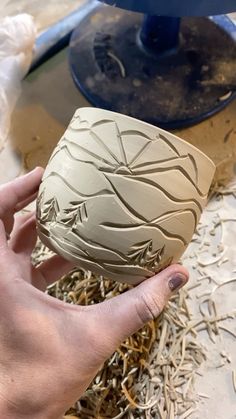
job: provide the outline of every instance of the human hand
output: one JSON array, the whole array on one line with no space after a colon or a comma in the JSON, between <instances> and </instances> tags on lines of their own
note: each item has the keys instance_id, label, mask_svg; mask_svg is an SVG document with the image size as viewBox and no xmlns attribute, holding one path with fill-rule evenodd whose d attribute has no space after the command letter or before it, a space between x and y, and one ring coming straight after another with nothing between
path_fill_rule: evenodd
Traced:
<instances>
[{"instance_id":1,"label":"human hand","mask_svg":"<svg viewBox=\"0 0 236 419\"><path fill-rule=\"evenodd\" d=\"M71 268L71 264L58 256L54 256L37 267L31 265L31 254L36 242L35 213L14 217L15 212L21 209L36 196L43 170L39 168L29 174L5 185L0 187L0 396L0 416L9 419L31 418L38 419L60 419L64 413L83 393L103 363L124 339L139 329L147 322L160 314L171 295L188 281L188 272L180 265L173 265L154 277L147 280L135 288L121 295L96 305L82 307L68 304L43 293L47 285L54 282Z\"/></svg>"}]
</instances>

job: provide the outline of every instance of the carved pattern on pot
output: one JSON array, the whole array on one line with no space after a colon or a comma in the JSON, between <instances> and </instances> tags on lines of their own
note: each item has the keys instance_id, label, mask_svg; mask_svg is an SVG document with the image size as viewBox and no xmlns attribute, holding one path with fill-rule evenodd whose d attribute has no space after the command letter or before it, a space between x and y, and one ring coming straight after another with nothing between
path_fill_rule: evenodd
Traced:
<instances>
[{"instance_id":1,"label":"carved pattern on pot","mask_svg":"<svg viewBox=\"0 0 236 419\"><path fill-rule=\"evenodd\" d=\"M38 235L51 249L85 268L114 279L136 283L158 271L173 261L177 261L184 251L193 234L206 201L207 195L214 172L214 164L196 149L170 134L142 122L110 112L89 108L84 108L77 111L64 135L53 152L45 172L37 204ZM207 180L199 171L198 166L207 171Z\"/></svg>"},{"instance_id":2,"label":"carved pattern on pot","mask_svg":"<svg viewBox=\"0 0 236 419\"><path fill-rule=\"evenodd\" d=\"M63 219L61 219L61 222L68 226L72 228L72 230L76 230L76 227L78 223L82 223L88 219L88 217L86 207L86 202L82 201L83 202L76 201L74 202L70 202L70 207L65 209L64 210L65 215Z\"/></svg>"},{"instance_id":3,"label":"carved pattern on pot","mask_svg":"<svg viewBox=\"0 0 236 419\"><path fill-rule=\"evenodd\" d=\"M154 251L153 250L153 244L152 240L147 240L149 241L142 242L132 246L132 248L128 254L129 258L130 264L143 266L144 267L155 272L155 269L158 269L161 262L164 251L165 245L161 248Z\"/></svg>"}]
</instances>

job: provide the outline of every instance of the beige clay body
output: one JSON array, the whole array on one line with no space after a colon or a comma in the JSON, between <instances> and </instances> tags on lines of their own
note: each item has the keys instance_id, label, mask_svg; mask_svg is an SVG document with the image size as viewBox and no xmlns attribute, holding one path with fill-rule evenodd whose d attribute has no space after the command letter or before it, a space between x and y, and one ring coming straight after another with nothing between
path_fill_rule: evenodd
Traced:
<instances>
[{"instance_id":1,"label":"beige clay body","mask_svg":"<svg viewBox=\"0 0 236 419\"><path fill-rule=\"evenodd\" d=\"M207 199L208 192L215 172L215 166L210 159L194 147L171 134L153 126L126 116L103 110L92 108L83 108L77 110L68 128L55 149L46 169L40 189L37 204L38 232L41 239L47 246L79 266L109 278L123 282L137 283L146 278L151 276L171 263L179 260L192 237Z\"/></svg>"}]
</instances>

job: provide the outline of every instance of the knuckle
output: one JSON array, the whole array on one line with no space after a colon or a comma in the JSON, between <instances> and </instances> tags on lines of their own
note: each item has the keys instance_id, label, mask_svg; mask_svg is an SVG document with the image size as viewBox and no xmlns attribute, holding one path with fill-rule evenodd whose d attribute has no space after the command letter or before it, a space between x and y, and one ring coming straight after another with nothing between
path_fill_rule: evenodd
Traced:
<instances>
[{"instance_id":1,"label":"knuckle","mask_svg":"<svg viewBox=\"0 0 236 419\"><path fill-rule=\"evenodd\" d=\"M148 295L144 293L141 293L138 297L137 303L136 306L136 310L142 324L144 324L152 320L153 320L159 316L162 310L162 306L161 301L155 296L154 298L152 295Z\"/></svg>"}]
</instances>

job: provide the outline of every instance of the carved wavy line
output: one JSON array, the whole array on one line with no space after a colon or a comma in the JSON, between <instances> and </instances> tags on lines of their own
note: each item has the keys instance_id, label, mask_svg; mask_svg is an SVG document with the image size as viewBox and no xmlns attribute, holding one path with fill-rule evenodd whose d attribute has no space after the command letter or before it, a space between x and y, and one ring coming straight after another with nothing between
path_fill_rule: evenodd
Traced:
<instances>
[{"instance_id":1,"label":"carved wavy line","mask_svg":"<svg viewBox=\"0 0 236 419\"><path fill-rule=\"evenodd\" d=\"M58 236L53 233L53 237L56 238L57 242L61 243L63 249L63 244L64 242L69 248L71 248L74 254L78 254L78 256L82 255L78 253L76 253L80 251L85 257L89 257L89 255L87 251L73 245L68 239L64 238L62 239Z\"/></svg>"},{"instance_id":2,"label":"carved wavy line","mask_svg":"<svg viewBox=\"0 0 236 419\"><path fill-rule=\"evenodd\" d=\"M78 144L71 141L67 138L66 137L66 141L70 144L74 144L72 145L78 148L92 157L104 163L105 163L113 168L116 168L116 165L113 164L106 159L90 151Z\"/></svg>"},{"instance_id":3,"label":"carved wavy line","mask_svg":"<svg viewBox=\"0 0 236 419\"><path fill-rule=\"evenodd\" d=\"M77 231L73 230L69 232L70 234L75 236L79 238L85 245L90 246L94 248L94 250L98 249L105 250L109 251L113 253L118 257L122 259L123 261L127 261L127 259L125 255L123 253L113 249L108 246L103 245L93 240L89 239L87 239L83 236ZM68 235L68 233L65 234ZM63 228L63 225L62 226Z\"/></svg>"},{"instance_id":4,"label":"carved wavy line","mask_svg":"<svg viewBox=\"0 0 236 419\"><path fill-rule=\"evenodd\" d=\"M51 232L51 240L57 243L57 245L61 248L63 252L68 252L68 248L67 250L63 245L64 243L70 246L70 243L68 242L63 242L60 237L56 234L54 233L56 232ZM79 255L76 250L76 248L75 247L73 251L73 246L71 246L71 254L77 257L83 257L86 261L92 260L92 259L88 253L83 250L79 249L79 250L83 251L81 252L86 254L82 255Z\"/></svg>"},{"instance_id":5,"label":"carved wavy line","mask_svg":"<svg viewBox=\"0 0 236 419\"><path fill-rule=\"evenodd\" d=\"M68 255L68 260L71 260L71 256L77 259L75 263L79 261L87 263L91 265L91 263L101 270L105 272L108 278L112 274L123 275L120 271L115 269L115 267L119 268L119 266L122 267L133 268L134 272L128 274L129 276L138 277L142 277L143 274L135 272L139 267L138 265L127 265L122 262L115 262L111 260L102 260L101 263L98 263L97 260L89 256L90 257L79 255L73 252L69 253L61 244L60 238L54 233L50 237L51 242L55 252L59 248L62 254ZM141 267L142 270L145 271L146 275L149 276L153 275L153 272L148 270ZM124 261L127 263L127 260Z\"/></svg>"},{"instance_id":6,"label":"carved wavy line","mask_svg":"<svg viewBox=\"0 0 236 419\"><path fill-rule=\"evenodd\" d=\"M60 142L58 146L56 147L49 160L48 164L51 163L51 162L58 153L61 153L59 152L65 148L63 147L67 147L66 145L62 145L61 147L61 142L65 141L64 140L64 137Z\"/></svg>"},{"instance_id":7,"label":"carved wavy line","mask_svg":"<svg viewBox=\"0 0 236 419\"><path fill-rule=\"evenodd\" d=\"M197 213L192 209L191 208L188 208L184 209L168 212L159 217L150 221L152 223L160 223L166 221L167 221L173 217L178 214L178 215L183 214L187 212L191 212L193 216L195 221L195 225L194 229L196 229L198 221Z\"/></svg>"},{"instance_id":8,"label":"carved wavy line","mask_svg":"<svg viewBox=\"0 0 236 419\"><path fill-rule=\"evenodd\" d=\"M111 273L115 271L109 271L105 265L106 264L110 265L108 264L114 265L118 267L121 266L121 267L125 266L136 268L138 267L135 264L134 266L130 265L124 265L124 262L128 263L127 259L123 259L125 260L120 262L109 260L103 259L99 259L99 262L94 258L90 255L85 256L81 255L79 255L75 252L72 251L71 254L75 256L77 258L86 262L91 263L91 262L95 264L110 274ZM67 250L63 247L61 245L61 239L53 232L51 237L51 241L56 243L58 247L60 247L63 253L65 253L65 252L70 255ZM131 273L133 274L132 275L137 276L141 275L139 274Z\"/></svg>"},{"instance_id":9,"label":"carved wavy line","mask_svg":"<svg viewBox=\"0 0 236 419\"><path fill-rule=\"evenodd\" d=\"M148 220L141 215L136 211L129 205L128 204L123 198L117 190L113 184L108 177L104 174L107 180L110 184L113 189L113 190L119 199L120 201L123 205L129 212L132 216L142 222L148 222Z\"/></svg>"},{"instance_id":10,"label":"carved wavy line","mask_svg":"<svg viewBox=\"0 0 236 419\"><path fill-rule=\"evenodd\" d=\"M158 160L151 162L144 163L136 165L132 167L132 170L140 168L157 164L160 164L177 160L179 160L179 158L184 159L188 159L188 155L184 155L182 156L178 156L170 158L167 158L162 160Z\"/></svg>"},{"instance_id":11,"label":"carved wavy line","mask_svg":"<svg viewBox=\"0 0 236 419\"><path fill-rule=\"evenodd\" d=\"M156 224L153 224L149 222L148 223L135 225L129 226L131 225L121 225L110 223L105 223L99 224L103 227L117 231L121 231L123 230L130 231L139 230L141 227L154 228L160 231L166 239L174 239L178 240L185 246L188 244L186 240L181 236L176 234L171 234L165 229Z\"/></svg>"},{"instance_id":12,"label":"carved wavy line","mask_svg":"<svg viewBox=\"0 0 236 419\"><path fill-rule=\"evenodd\" d=\"M164 193L168 198L174 202L186 204L193 204L197 205L197 206L202 213L202 209L203 210L201 205L198 201L194 199L186 200L179 199L175 197L164 189L163 187L158 184L154 182L149 179L147 179L140 177L137 176L135 179L138 180L143 183L147 184L156 188ZM132 180L134 180L134 178L131 176L127 175L126 177L127 177Z\"/></svg>"},{"instance_id":13,"label":"carved wavy line","mask_svg":"<svg viewBox=\"0 0 236 419\"><path fill-rule=\"evenodd\" d=\"M188 242L180 235L176 234L171 234L165 229L159 225L154 224L150 223L146 226L149 227L154 227L161 231L162 233L166 238L179 240L185 246L187 246Z\"/></svg>"},{"instance_id":14,"label":"carved wavy line","mask_svg":"<svg viewBox=\"0 0 236 419\"><path fill-rule=\"evenodd\" d=\"M54 234L52 238L51 236L51 241L53 245L54 245L56 249L58 248L61 250L62 254L66 254L68 255L68 259L71 260L71 256L74 258L76 258L76 265L78 261L84 262L91 265L91 263L101 270L107 273L108 278L109 276L112 272L107 269L106 267L89 257L90 258L83 257L82 255L78 255L72 252L69 253L66 249L62 247L60 243L57 240L57 238Z\"/></svg>"},{"instance_id":15,"label":"carved wavy line","mask_svg":"<svg viewBox=\"0 0 236 419\"><path fill-rule=\"evenodd\" d=\"M196 182L196 184L198 184L199 178L198 174L198 170L196 162L192 154L188 153L188 156L189 158L192 162L193 166L195 170Z\"/></svg>"},{"instance_id":16,"label":"carved wavy line","mask_svg":"<svg viewBox=\"0 0 236 419\"><path fill-rule=\"evenodd\" d=\"M102 172L103 172L104 169L100 168L95 162L91 161L84 160L73 156L71 153L69 147L68 149L67 140L64 144L64 141L59 149L58 147L56 154L55 152L54 156L58 153L62 151L66 151L65 152L71 160L78 162L89 164L96 168L98 170ZM115 169L115 168L111 167L113 168L106 169L107 173L113 173ZM69 143L72 145L73 147L73 143Z\"/></svg>"},{"instance_id":17,"label":"carved wavy line","mask_svg":"<svg viewBox=\"0 0 236 419\"><path fill-rule=\"evenodd\" d=\"M62 143L67 140L66 139L65 137L62 137L60 141L54 150L48 162L48 164L52 161L56 154L58 154L58 152L60 152L61 147L61 143Z\"/></svg>"},{"instance_id":18,"label":"carved wavy line","mask_svg":"<svg viewBox=\"0 0 236 419\"><path fill-rule=\"evenodd\" d=\"M202 193L200 190L191 178L187 171L181 166L180 165L176 165L176 166L161 168L152 169L138 172L137 175L134 170L133 173L133 174L136 178L136 176L154 173L163 172L169 172L175 170L177 170L181 172L189 181L194 187L195 189L201 197L201 198L206 199L207 195Z\"/></svg>"},{"instance_id":19,"label":"carved wavy line","mask_svg":"<svg viewBox=\"0 0 236 419\"><path fill-rule=\"evenodd\" d=\"M132 265L128 264L126 265L122 265L123 268L131 269L130 268L134 269L134 272L126 274L133 277L134 277L146 278L154 275L154 272L147 269L138 265ZM119 275L125 275L125 271L123 272L122 272L117 269L116 269L116 264L113 264L109 262L110 263L106 263L106 268L110 268L110 273L113 273ZM135 270L140 270L143 272L135 272ZM117 267L118 269L119 265L117 265Z\"/></svg>"},{"instance_id":20,"label":"carved wavy line","mask_svg":"<svg viewBox=\"0 0 236 419\"><path fill-rule=\"evenodd\" d=\"M99 126L105 124L110 123L114 123L116 124L114 120L110 119L103 119L98 121L97 121L91 125L91 128Z\"/></svg>"},{"instance_id":21,"label":"carved wavy line","mask_svg":"<svg viewBox=\"0 0 236 419\"><path fill-rule=\"evenodd\" d=\"M109 196L114 195L112 192L106 189L105 189L93 194L87 195L80 192L66 181L63 176L62 176L58 173L53 171L48 174L48 175L44 180L48 179L51 177L57 177L70 189L76 194L83 198L89 199L92 198L99 196Z\"/></svg>"},{"instance_id":22,"label":"carved wavy line","mask_svg":"<svg viewBox=\"0 0 236 419\"><path fill-rule=\"evenodd\" d=\"M88 128L74 128L70 125L68 128L68 130L79 132L86 132L90 131L90 130L89 126Z\"/></svg>"},{"instance_id":23,"label":"carved wavy line","mask_svg":"<svg viewBox=\"0 0 236 419\"><path fill-rule=\"evenodd\" d=\"M190 155L185 155L187 156L173 157L175 158L166 159L159 161L147 163L148 164L144 163L142 165L134 166L132 168L132 173L134 176L138 176L144 174L162 172L166 170L180 170L183 175L186 176L191 183L195 188L199 194L203 199L206 199L207 195L208 194L202 194L202 193L199 188L195 185L188 173L180 166L176 166L168 168L169 167L165 168L151 169L146 171L141 171L137 173L136 173L134 169L140 167L145 167L145 166L154 164L159 163L163 163L168 161L172 161L176 160L180 158L186 158L186 159L190 157ZM71 153L66 143L59 148L58 148L56 152L52 157L56 157L54 156L61 151L65 150L65 151L70 158L75 161L78 161L83 163L90 164L95 167L100 171L105 174L106 173L113 173L113 169L112 168L108 170L98 167L94 162L88 161L87 161L74 157ZM125 176L127 176L127 173L124 173ZM196 161L193 158L194 162Z\"/></svg>"},{"instance_id":24,"label":"carved wavy line","mask_svg":"<svg viewBox=\"0 0 236 419\"><path fill-rule=\"evenodd\" d=\"M173 151L180 157L180 154L176 147L173 145L171 141L167 139L164 135L160 134L159 133L159 138L163 141L168 144L168 145L172 150Z\"/></svg>"},{"instance_id":25,"label":"carved wavy line","mask_svg":"<svg viewBox=\"0 0 236 419\"><path fill-rule=\"evenodd\" d=\"M147 143L141 148L141 149L134 157L130 162L129 165L130 166L141 157L146 150L151 146L152 142L151 141Z\"/></svg>"}]
</instances>

